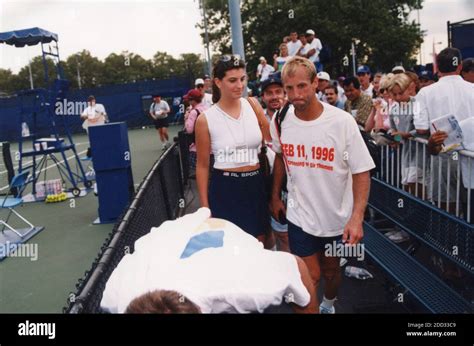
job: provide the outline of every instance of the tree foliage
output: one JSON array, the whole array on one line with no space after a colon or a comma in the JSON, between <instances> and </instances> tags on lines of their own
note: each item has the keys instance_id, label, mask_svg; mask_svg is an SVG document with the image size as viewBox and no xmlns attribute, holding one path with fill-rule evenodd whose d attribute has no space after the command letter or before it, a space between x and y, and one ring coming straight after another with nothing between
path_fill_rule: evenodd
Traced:
<instances>
[{"instance_id":1,"label":"tree foliage","mask_svg":"<svg viewBox=\"0 0 474 346\"><path fill-rule=\"evenodd\" d=\"M353 39L357 40L356 52L357 64L368 64L373 70L388 71L396 64L402 64L406 67L414 66L417 51L422 41L422 35L418 24L409 21L408 16L414 9L421 8L421 0L324 0L318 1L298 0L242 0L241 5L241 12L246 59L250 66L249 72L256 69L259 56L265 56L271 64L274 53L284 37L289 35L291 29L301 33L312 28L325 46L330 47L332 55L330 62L325 65L325 70L331 73L352 73L352 60L350 55L351 43ZM227 1L221 0L204 0L208 18L208 26L210 41L214 49L223 54L231 51L230 19ZM346 55L350 64L344 66L343 60Z\"/></svg>"},{"instance_id":2,"label":"tree foliage","mask_svg":"<svg viewBox=\"0 0 474 346\"><path fill-rule=\"evenodd\" d=\"M80 75L81 88L91 88L103 85L127 83L155 79L164 79L176 77L187 77L190 81L203 75L204 62L200 54L183 54L177 59L164 52L157 52L152 59L146 59L135 53L123 51L119 54L111 53L102 61L85 49L67 57L65 61L60 62L66 79L70 81L71 89L79 88L78 80ZM9 93L30 88L29 65L25 65L16 75L7 69L0 69L0 92ZM43 62L41 56L35 56L30 63L35 88L45 87ZM56 78L53 60L47 59L48 75L50 82Z\"/></svg>"}]
</instances>

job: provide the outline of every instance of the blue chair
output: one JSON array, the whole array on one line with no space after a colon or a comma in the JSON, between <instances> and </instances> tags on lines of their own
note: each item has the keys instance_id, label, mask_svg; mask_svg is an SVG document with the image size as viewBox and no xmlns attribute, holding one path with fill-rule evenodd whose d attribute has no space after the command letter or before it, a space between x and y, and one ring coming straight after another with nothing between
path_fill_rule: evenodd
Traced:
<instances>
[{"instance_id":1,"label":"blue chair","mask_svg":"<svg viewBox=\"0 0 474 346\"><path fill-rule=\"evenodd\" d=\"M19 237L23 238L36 228L35 226L22 216L16 211L13 209L15 208L23 203L23 199L21 197L23 191L24 191L29 173L29 171L24 171L14 176L10 184L10 189L6 196L0 199L0 204L1 209L9 209L8 215L5 220L0 219L0 224L3 226L1 232L3 233L6 228L18 235ZM12 213L16 215L20 219L28 225L29 227L26 233L22 234L15 228L8 224L8 222ZM9 197L10 193L14 196Z\"/></svg>"}]
</instances>

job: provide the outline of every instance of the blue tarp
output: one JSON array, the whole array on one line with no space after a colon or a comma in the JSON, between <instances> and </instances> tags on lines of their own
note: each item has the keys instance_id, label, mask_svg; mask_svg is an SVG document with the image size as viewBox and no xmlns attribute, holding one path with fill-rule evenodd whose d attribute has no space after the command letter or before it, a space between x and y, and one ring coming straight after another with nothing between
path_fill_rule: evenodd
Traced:
<instances>
[{"instance_id":1,"label":"blue tarp","mask_svg":"<svg viewBox=\"0 0 474 346\"><path fill-rule=\"evenodd\" d=\"M13 45L17 47L23 47L26 45L30 46L35 45L39 43L49 43L53 40L57 42L58 40L58 35L43 29L36 27L34 28L26 29L0 33L0 43L5 43L9 45Z\"/></svg>"}]
</instances>

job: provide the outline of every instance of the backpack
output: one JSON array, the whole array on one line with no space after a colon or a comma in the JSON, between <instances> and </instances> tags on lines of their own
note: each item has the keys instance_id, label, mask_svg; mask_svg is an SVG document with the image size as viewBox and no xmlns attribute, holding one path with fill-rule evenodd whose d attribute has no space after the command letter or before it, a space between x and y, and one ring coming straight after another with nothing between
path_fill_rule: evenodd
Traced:
<instances>
[{"instance_id":1,"label":"backpack","mask_svg":"<svg viewBox=\"0 0 474 346\"><path fill-rule=\"evenodd\" d=\"M193 132L189 134L188 135L188 143L190 144L195 143L195 130L196 122L201 112L196 108L194 109L197 113L193 126Z\"/></svg>"},{"instance_id":2,"label":"backpack","mask_svg":"<svg viewBox=\"0 0 474 346\"><path fill-rule=\"evenodd\" d=\"M362 130L360 130L361 135L368 149L370 155L375 164L376 167L370 171L370 175L372 176L379 171L381 162L380 157L380 148L369 134ZM275 115L275 121L278 132L278 136L282 137L281 136L281 125L287 113L290 106L289 102Z\"/></svg>"}]
</instances>

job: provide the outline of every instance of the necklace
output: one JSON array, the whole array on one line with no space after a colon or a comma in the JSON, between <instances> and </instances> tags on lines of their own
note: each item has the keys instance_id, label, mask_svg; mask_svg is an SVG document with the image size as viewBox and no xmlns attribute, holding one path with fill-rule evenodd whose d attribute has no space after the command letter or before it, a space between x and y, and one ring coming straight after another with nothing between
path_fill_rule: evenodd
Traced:
<instances>
[{"instance_id":1,"label":"necklace","mask_svg":"<svg viewBox=\"0 0 474 346\"><path fill-rule=\"evenodd\" d=\"M237 141L233 131L229 125L227 117L229 116L226 112L221 109L219 105L216 105L219 112L223 115L226 126L234 141L236 149L240 147L242 147L246 145L246 133L245 126L243 122L243 108L241 107L239 119L234 119L240 122L241 131L243 134L243 141L241 142Z\"/></svg>"}]
</instances>

